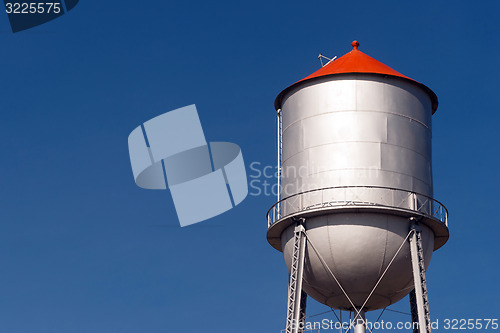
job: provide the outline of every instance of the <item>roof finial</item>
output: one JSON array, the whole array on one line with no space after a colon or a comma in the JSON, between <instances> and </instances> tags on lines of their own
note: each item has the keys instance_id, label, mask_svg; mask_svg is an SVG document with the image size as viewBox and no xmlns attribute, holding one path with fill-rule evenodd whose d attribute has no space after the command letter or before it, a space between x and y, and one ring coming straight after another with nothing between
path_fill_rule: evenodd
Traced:
<instances>
[{"instance_id":1,"label":"roof finial","mask_svg":"<svg viewBox=\"0 0 500 333\"><path fill-rule=\"evenodd\" d=\"M351 43L351 44L353 48L353 50L357 50L359 45L359 42L355 40Z\"/></svg>"}]
</instances>

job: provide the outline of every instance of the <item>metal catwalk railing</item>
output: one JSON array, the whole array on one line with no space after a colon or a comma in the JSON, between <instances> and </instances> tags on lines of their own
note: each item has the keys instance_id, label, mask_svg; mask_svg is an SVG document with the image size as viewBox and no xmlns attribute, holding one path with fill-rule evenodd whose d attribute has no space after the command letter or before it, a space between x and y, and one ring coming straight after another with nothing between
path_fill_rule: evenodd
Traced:
<instances>
[{"instance_id":1,"label":"metal catwalk railing","mask_svg":"<svg viewBox=\"0 0 500 333\"><path fill-rule=\"evenodd\" d=\"M395 209L399 211L414 213L431 218L440 222L447 226L448 212L445 206L437 200L425 195L400 189L386 187L370 186L342 186L317 189L306 191L289 196L279 201L272 206L267 213L268 228L277 221L288 216L303 212L317 210L352 207L357 208L361 207Z\"/></svg>"}]
</instances>

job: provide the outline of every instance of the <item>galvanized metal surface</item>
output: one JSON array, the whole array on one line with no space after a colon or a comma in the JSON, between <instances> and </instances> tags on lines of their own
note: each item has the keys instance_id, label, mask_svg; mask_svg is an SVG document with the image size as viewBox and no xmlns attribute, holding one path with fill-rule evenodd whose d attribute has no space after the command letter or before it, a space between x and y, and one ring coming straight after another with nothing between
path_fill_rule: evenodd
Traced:
<instances>
[{"instance_id":1,"label":"galvanized metal surface","mask_svg":"<svg viewBox=\"0 0 500 333\"><path fill-rule=\"evenodd\" d=\"M333 279L326 266L332 271L356 307L361 307L396 253L410 230L409 218L387 214L358 212L354 213L340 213L311 217L306 220L307 237L317 250L313 251L308 248L306 252L303 289L314 299L333 308L352 311L353 306ZM404 297L414 288L409 244L407 241L392 262L391 266L364 307L368 311L384 308ZM282 249L286 264L290 269L293 247L294 226L290 226L281 234ZM434 236L430 228L422 225L422 235L425 263L429 264L434 248Z\"/></svg>"},{"instance_id":2,"label":"galvanized metal surface","mask_svg":"<svg viewBox=\"0 0 500 333\"><path fill-rule=\"evenodd\" d=\"M361 306L410 229L409 216L422 217L422 240L425 263L429 264L436 238L437 248L448 240L447 211L443 205L433 199L431 132L432 105L429 95L422 87L407 80L393 77L379 77L363 74L346 74L319 79L296 86L283 98L281 114L282 148L281 153L281 201L271 209L268 215L268 239L272 245L283 251L287 267L291 264L294 226L290 224L291 217L307 216L307 235L356 305ZM365 307L367 311L383 308L401 299L413 289L409 244L406 243ZM319 261L318 256L307 250L303 289L312 297L334 309L353 309Z\"/></svg>"},{"instance_id":3,"label":"galvanized metal surface","mask_svg":"<svg viewBox=\"0 0 500 333\"><path fill-rule=\"evenodd\" d=\"M283 121L281 198L315 189L338 186L379 186L395 188L423 194L432 197L431 138L431 101L424 91L404 80L375 78L360 74L352 74L350 79L326 79L315 84L305 86L286 97L281 113Z\"/></svg>"}]
</instances>

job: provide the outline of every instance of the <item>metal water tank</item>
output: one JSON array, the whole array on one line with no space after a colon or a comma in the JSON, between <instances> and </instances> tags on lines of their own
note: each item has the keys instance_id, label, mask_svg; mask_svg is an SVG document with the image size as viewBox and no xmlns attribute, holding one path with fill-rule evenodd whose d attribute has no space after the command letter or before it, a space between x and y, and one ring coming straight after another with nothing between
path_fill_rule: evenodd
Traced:
<instances>
[{"instance_id":1,"label":"metal water tank","mask_svg":"<svg viewBox=\"0 0 500 333\"><path fill-rule=\"evenodd\" d=\"M303 218L308 240L314 247L306 247L302 289L314 299L335 309L353 310L353 305L367 311L383 308L401 299L414 288L409 243L405 241L411 226L410 218L418 219L420 225L425 265L429 264L432 253L448 240L447 209L433 197L432 160L432 116L438 105L437 97L428 87L403 75L360 51L356 40L350 52L282 91L275 100L275 107L279 115L279 141L280 199L268 212L268 242L282 252L289 270L292 262L295 221ZM345 297L346 292L352 301Z\"/></svg>"}]
</instances>

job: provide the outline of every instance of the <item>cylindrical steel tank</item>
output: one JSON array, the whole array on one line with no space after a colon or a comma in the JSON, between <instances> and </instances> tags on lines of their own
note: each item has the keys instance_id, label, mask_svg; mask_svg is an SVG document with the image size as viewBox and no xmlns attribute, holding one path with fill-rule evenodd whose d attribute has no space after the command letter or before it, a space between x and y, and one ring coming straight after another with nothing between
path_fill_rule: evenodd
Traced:
<instances>
[{"instance_id":1,"label":"cylindrical steel tank","mask_svg":"<svg viewBox=\"0 0 500 333\"><path fill-rule=\"evenodd\" d=\"M280 168L281 199L268 213L268 241L283 253L289 270L292 258L294 221L304 217L308 238L320 255L307 247L303 288L309 296L333 308L352 310L352 306L332 277L333 272L357 308L362 306L380 277L399 248L404 244L380 283L365 305L367 311L383 308L401 299L413 289L409 243L404 241L410 229L410 216L420 219L425 262L428 266L433 251L443 245L448 239L446 208L433 198L432 161L432 114L437 110L437 97L429 88L397 72L358 50L358 43L353 41L353 51L330 63L308 77L287 88L278 95L275 105L280 115Z\"/></svg>"}]
</instances>

